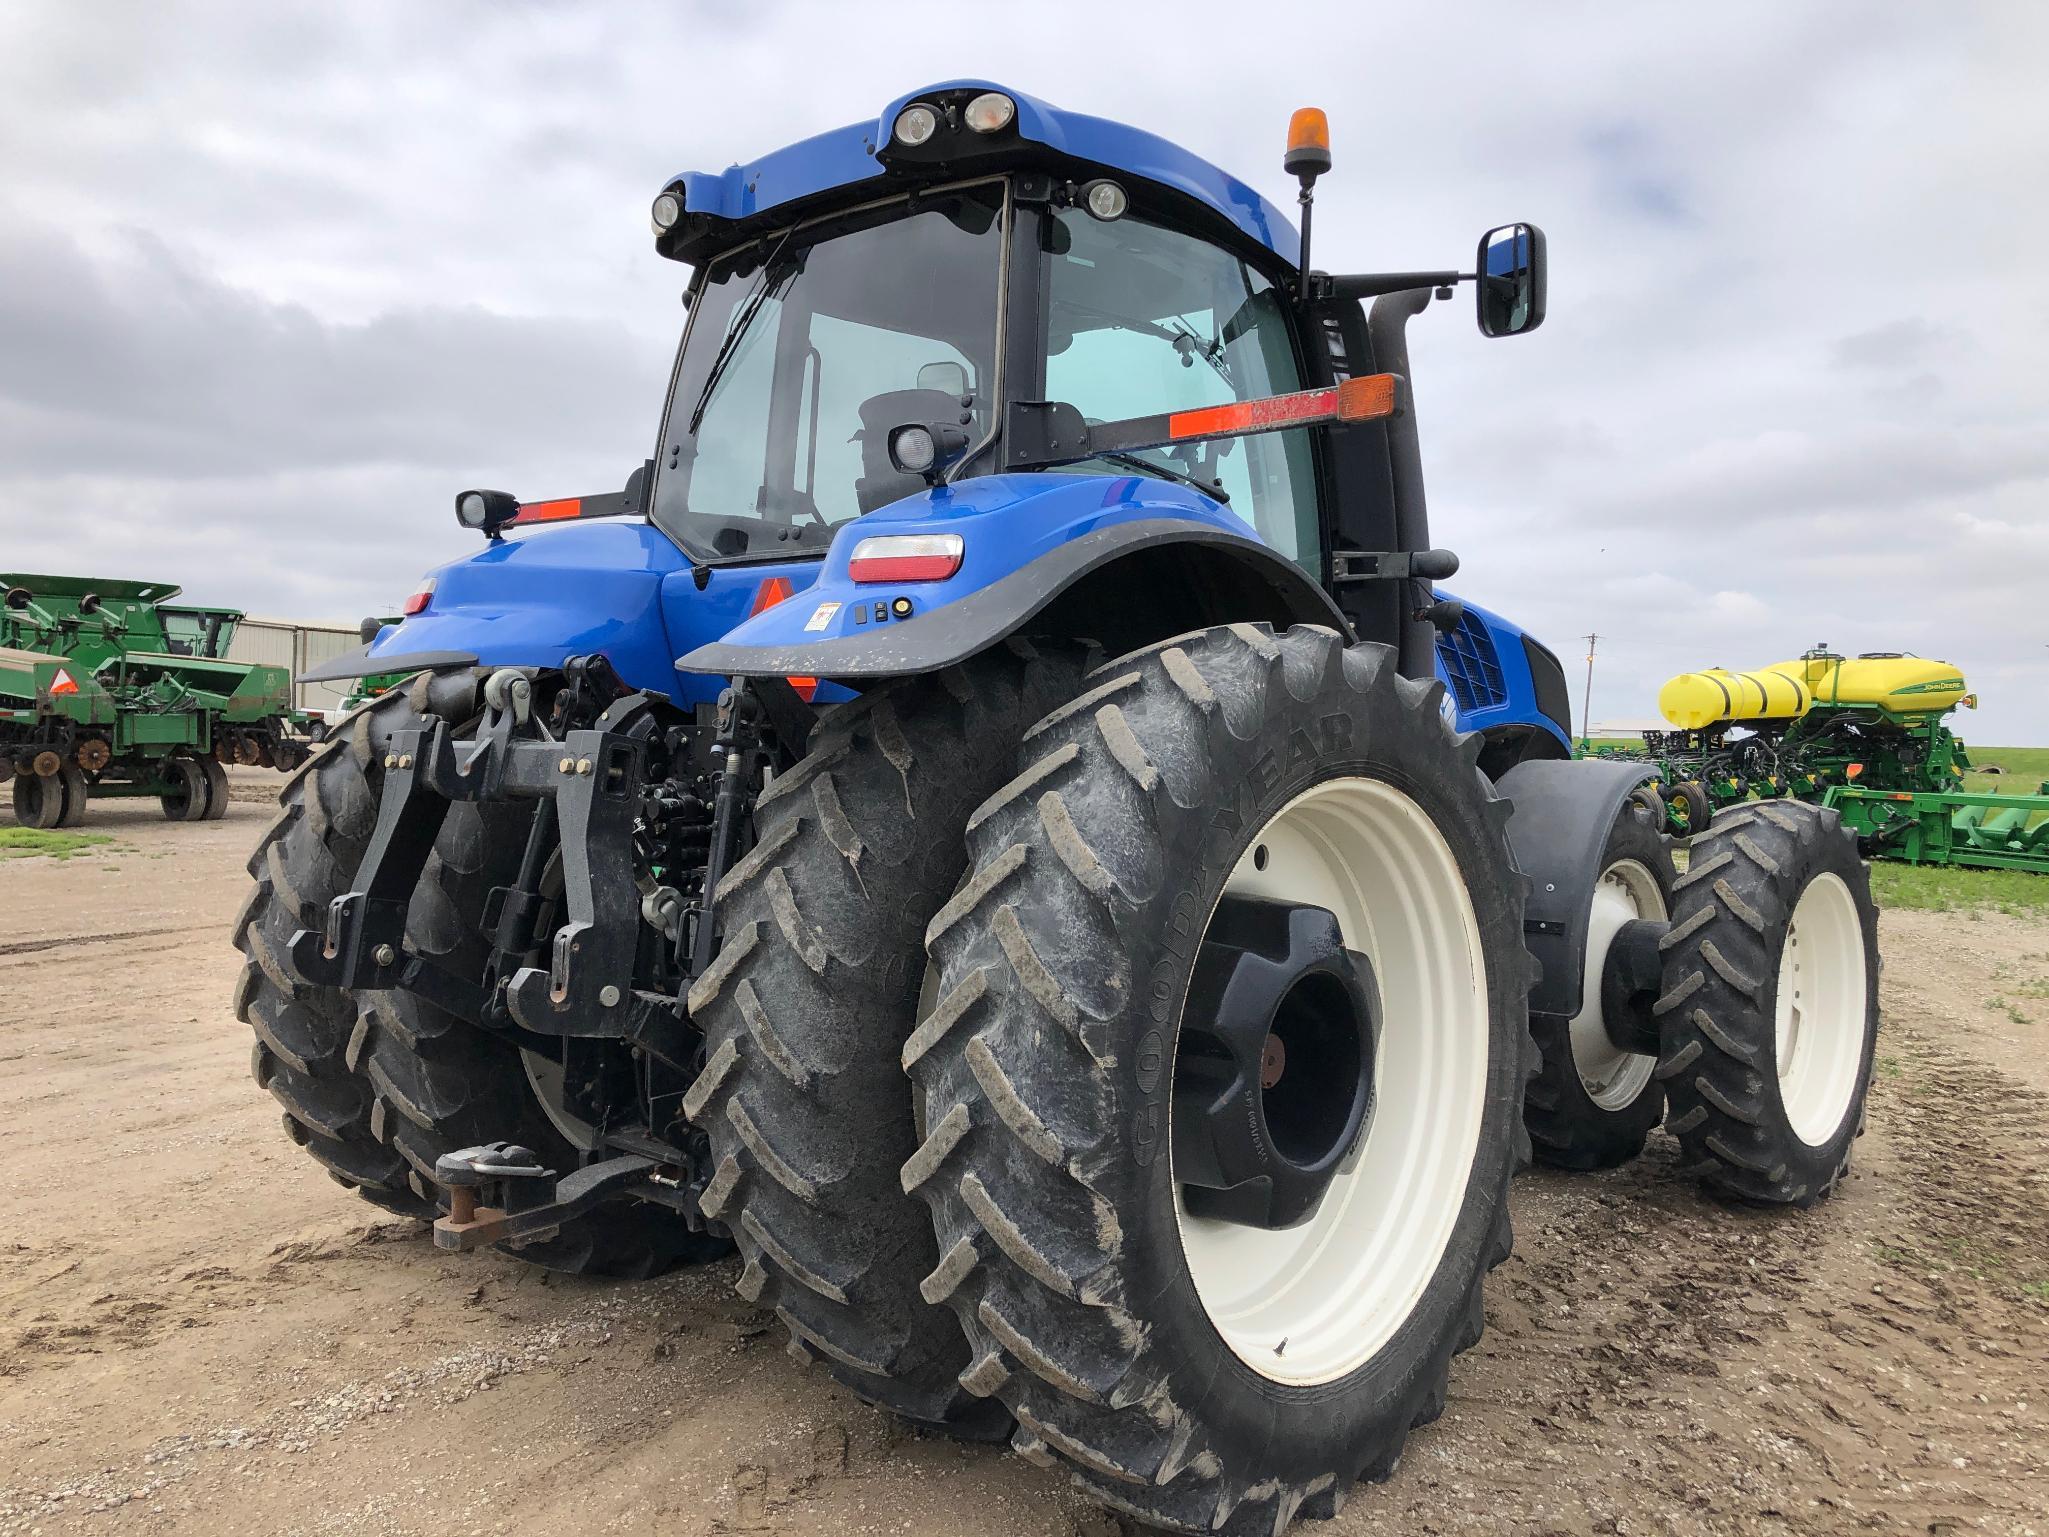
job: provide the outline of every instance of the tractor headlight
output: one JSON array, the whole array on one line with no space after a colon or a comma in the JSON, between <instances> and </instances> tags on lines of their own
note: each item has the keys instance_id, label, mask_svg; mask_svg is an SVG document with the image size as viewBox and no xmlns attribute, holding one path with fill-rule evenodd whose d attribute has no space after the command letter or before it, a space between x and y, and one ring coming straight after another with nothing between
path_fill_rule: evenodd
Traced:
<instances>
[{"instance_id":1,"label":"tractor headlight","mask_svg":"<svg viewBox=\"0 0 2049 1537\"><path fill-rule=\"evenodd\" d=\"M672 228L679 220L684 210L683 199L675 191L664 191L652 202L651 221L655 233L660 234Z\"/></svg>"},{"instance_id":2,"label":"tractor headlight","mask_svg":"<svg viewBox=\"0 0 2049 1537\"><path fill-rule=\"evenodd\" d=\"M1082 200L1087 212L1099 220L1111 221L1121 218L1128 209L1128 197L1123 188L1115 182L1105 179L1089 182L1082 190Z\"/></svg>"},{"instance_id":3,"label":"tractor headlight","mask_svg":"<svg viewBox=\"0 0 2049 1537\"><path fill-rule=\"evenodd\" d=\"M962 115L966 125L975 132L989 134L1000 131L1012 122L1016 114L1015 102L1002 92L985 92L969 101Z\"/></svg>"},{"instance_id":4,"label":"tractor headlight","mask_svg":"<svg viewBox=\"0 0 2049 1537\"><path fill-rule=\"evenodd\" d=\"M939 125L938 115L932 107L922 104L912 104L898 114L892 129L892 136L901 144L912 147L922 145L932 138Z\"/></svg>"}]
</instances>

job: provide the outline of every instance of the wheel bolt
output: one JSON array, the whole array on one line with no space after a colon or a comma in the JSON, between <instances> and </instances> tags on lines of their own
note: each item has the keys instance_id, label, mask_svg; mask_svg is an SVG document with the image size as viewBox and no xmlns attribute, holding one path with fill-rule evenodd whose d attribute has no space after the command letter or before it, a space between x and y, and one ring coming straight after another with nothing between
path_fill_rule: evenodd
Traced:
<instances>
[{"instance_id":1,"label":"wheel bolt","mask_svg":"<svg viewBox=\"0 0 2049 1537\"><path fill-rule=\"evenodd\" d=\"M381 968L390 966L394 964L396 957L395 949L389 944L381 944L373 951L373 958L377 966Z\"/></svg>"}]
</instances>

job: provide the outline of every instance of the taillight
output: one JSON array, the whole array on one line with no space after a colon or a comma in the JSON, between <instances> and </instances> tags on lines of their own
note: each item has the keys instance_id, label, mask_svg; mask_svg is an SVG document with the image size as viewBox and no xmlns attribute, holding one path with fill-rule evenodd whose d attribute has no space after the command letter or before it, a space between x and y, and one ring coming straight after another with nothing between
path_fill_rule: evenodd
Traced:
<instances>
[{"instance_id":1,"label":"taillight","mask_svg":"<svg viewBox=\"0 0 2049 1537\"><path fill-rule=\"evenodd\" d=\"M430 576L423 579L417 590L406 599L402 607L402 613L408 617L418 615L428 608L437 584L437 578Z\"/></svg>"},{"instance_id":2,"label":"taillight","mask_svg":"<svg viewBox=\"0 0 2049 1537\"><path fill-rule=\"evenodd\" d=\"M849 575L854 583L917 582L945 580L960 570L964 554L964 539L956 534L873 536L857 542L850 556Z\"/></svg>"}]
</instances>

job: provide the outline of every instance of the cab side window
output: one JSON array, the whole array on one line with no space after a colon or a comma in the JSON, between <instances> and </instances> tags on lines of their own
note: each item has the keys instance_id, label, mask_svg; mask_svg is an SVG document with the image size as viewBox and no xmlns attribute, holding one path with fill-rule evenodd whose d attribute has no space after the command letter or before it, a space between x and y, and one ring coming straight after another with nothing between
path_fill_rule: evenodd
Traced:
<instances>
[{"instance_id":1,"label":"cab side window","mask_svg":"<svg viewBox=\"0 0 2049 1537\"><path fill-rule=\"evenodd\" d=\"M1282 293L1239 258L1198 238L1133 217L1107 222L1071 208L1052 215L1048 235L1046 394L1070 404L1093 422L1229 403L1303 388ZM1277 550L1321 575L1312 443L1304 432L1280 432L1167 450L1150 450L1140 457L1223 487L1233 510ZM1068 468L1079 473L1130 474L1131 465L1096 459Z\"/></svg>"}]
</instances>

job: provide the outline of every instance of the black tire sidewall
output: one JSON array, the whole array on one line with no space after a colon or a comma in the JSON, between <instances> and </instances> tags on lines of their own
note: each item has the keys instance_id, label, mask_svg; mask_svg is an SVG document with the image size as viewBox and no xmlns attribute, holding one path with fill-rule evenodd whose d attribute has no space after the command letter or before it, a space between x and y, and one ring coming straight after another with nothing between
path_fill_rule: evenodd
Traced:
<instances>
[{"instance_id":1,"label":"black tire sidewall","mask_svg":"<svg viewBox=\"0 0 2049 1537\"><path fill-rule=\"evenodd\" d=\"M1154 898L1120 923L1140 995L1154 1001L1103 1027L1119 1062L1117 1124L1125 1127L1125 1192L1117 1207L1144 1224L1124 1247L1130 1296L1143 1298L1157 1337L1172 1342L1164 1372L1177 1402L1198 1402L1213 1443L1264 1457L1263 1471L1284 1481L1312 1477L1357 1456L1357 1448L1404 1433L1464 1328L1500 1222L1503 1193L1516 1161L1525 1073L1526 976L1521 966L1520 904L1511 898L1514 875L1475 770L1465 766L1435 710L1406 707L1395 687L1369 687L1363 698L1339 687L1335 666L1323 692L1303 701L1276 686L1265 695L1269 714L1259 735L1240 739L1212 714L1205 746L1214 784L1234 791L1230 808L1175 808L1159 822L1162 879ZM1194 950L1219 894L1259 829L1294 798L1321 782L1353 775L1380 780L1408 795L1430 816L1457 858L1472 894L1490 993L1490 1055L1482 1125L1461 1211L1436 1274L1409 1318L1373 1358L1341 1379L1308 1388L1275 1383L1246 1364L1216 1330L1197 1292L1182 1248L1167 1148L1144 1145L1151 1129L1164 1137L1173 1053Z\"/></svg>"}]
</instances>

